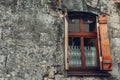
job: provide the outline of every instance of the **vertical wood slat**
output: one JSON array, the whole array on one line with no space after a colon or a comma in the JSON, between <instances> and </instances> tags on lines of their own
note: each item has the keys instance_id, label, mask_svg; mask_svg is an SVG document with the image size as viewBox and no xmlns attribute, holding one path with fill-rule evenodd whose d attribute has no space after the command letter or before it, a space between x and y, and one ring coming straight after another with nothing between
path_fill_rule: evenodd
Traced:
<instances>
[{"instance_id":1,"label":"vertical wood slat","mask_svg":"<svg viewBox=\"0 0 120 80\"><path fill-rule=\"evenodd\" d=\"M100 45L100 39L99 28L98 17L96 17L96 23L97 35L97 42L98 50L98 54L99 60L98 61L100 68L101 71L102 69L102 58Z\"/></svg>"},{"instance_id":2,"label":"vertical wood slat","mask_svg":"<svg viewBox=\"0 0 120 80\"><path fill-rule=\"evenodd\" d=\"M99 24L100 38L100 42L101 46L100 44L101 48L102 62L102 70L112 70L112 62L110 52L110 47L108 35L107 29L106 16L99 16Z\"/></svg>"},{"instance_id":3,"label":"vertical wood slat","mask_svg":"<svg viewBox=\"0 0 120 80\"><path fill-rule=\"evenodd\" d=\"M69 56L68 51L68 22L66 16L65 19L65 69L68 70L69 69L68 56Z\"/></svg>"}]
</instances>

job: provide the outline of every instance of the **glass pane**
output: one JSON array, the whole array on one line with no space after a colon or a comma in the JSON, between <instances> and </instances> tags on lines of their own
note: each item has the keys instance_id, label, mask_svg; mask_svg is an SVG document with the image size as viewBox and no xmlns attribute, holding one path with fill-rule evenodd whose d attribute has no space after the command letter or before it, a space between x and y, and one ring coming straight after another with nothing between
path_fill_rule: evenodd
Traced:
<instances>
[{"instance_id":1,"label":"glass pane","mask_svg":"<svg viewBox=\"0 0 120 80\"><path fill-rule=\"evenodd\" d=\"M69 53L69 60L70 58L69 63L70 67L80 67L81 65L81 54L80 50L81 52L80 48L81 50L80 45L80 38L78 37L69 37L69 51L68 49Z\"/></svg>"},{"instance_id":2,"label":"glass pane","mask_svg":"<svg viewBox=\"0 0 120 80\"><path fill-rule=\"evenodd\" d=\"M83 32L96 32L96 23L94 21L86 19L84 19L83 22Z\"/></svg>"},{"instance_id":3,"label":"glass pane","mask_svg":"<svg viewBox=\"0 0 120 80\"><path fill-rule=\"evenodd\" d=\"M70 19L69 22L68 27L70 28L68 30L72 32L79 32L80 30L80 23L79 19Z\"/></svg>"},{"instance_id":4,"label":"glass pane","mask_svg":"<svg viewBox=\"0 0 120 80\"><path fill-rule=\"evenodd\" d=\"M96 39L88 38L84 38L84 48L85 58L85 62L86 66L97 66L97 54L96 51L97 53L96 48Z\"/></svg>"}]
</instances>

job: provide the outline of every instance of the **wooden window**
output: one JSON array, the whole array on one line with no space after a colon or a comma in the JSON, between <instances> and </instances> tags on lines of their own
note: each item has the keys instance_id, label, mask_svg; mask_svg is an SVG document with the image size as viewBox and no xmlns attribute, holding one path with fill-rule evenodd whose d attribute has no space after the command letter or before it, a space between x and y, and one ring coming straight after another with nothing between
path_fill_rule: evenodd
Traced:
<instances>
[{"instance_id":1,"label":"wooden window","mask_svg":"<svg viewBox=\"0 0 120 80\"><path fill-rule=\"evenodd\" d=\"M68 73L72 74L73 72L74 76L76 72L77 73L76 75L82 74L83 76L83 72L85 74L87 74L91 71L92 72L98 72L110 70L112 69L111 56L110 57L109 41L107 33L107 31L106 16L99 16L89 13L75 12L71 12L69 13L68 14L68 18L65 18L65 67L67 71L68 69Z\"/></svg>"}]
</instances>

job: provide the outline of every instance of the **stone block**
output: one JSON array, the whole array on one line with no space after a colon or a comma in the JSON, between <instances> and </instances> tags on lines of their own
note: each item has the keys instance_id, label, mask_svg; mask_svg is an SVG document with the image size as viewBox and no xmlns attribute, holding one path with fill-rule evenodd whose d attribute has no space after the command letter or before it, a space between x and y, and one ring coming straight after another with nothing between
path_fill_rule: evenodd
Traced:
<instances>
[{"instance_id":1,"label":"stone block","mask_svg":"<svg viewBox=\"0 0 120 80\"><path fill-rule=\"evenodd\" d=\"M0 78L0 80L9 80L6 78Z\"/></svg>"},{"instance_id":2,"label":"stone block","mask_svg":"<svg viewBox=\"0 0 120 80\"><path fill-rule=\"evenodd\" d=\"M115 55L113 56L117 57L120 57L120 53L118 52L120 52L119 48L116 48L115 52L114 50Z\"/></svg>"},{"instance_id":3,"label":"stone block","mask_svg":"<svg viewBox=\"0 0 120 80\"><path fill-rule=\"evenodd\" d=\"M56 69L53 67L52 66L49 70L49 78L51 78L51 79L55 77L55 73Z\"/></svg>"},{"instance_id":4,"label":"stone block","mask_svg":"<svg viewBox=\"0 0 120 80\"><path fill-rule=\"evenodd\" d=\"M48 77L44 77L44 80L48 80Z\"/></svg>"},{"instance_id":5,"label":"stone block","mask_svg":"<svg viewBox=\"0 0 120 80\"><path fill-rule=\"evenodd\" d=\"M55 74L55 80L64 80L64 75L57 74L56 76Z\"/></svg>"},{"instance_id":6,"label":"stone block","mask_svg":"<svg viewBox=\"0 0 120 80\"><path fill-rule=\"evenodd\" d=\"M4 55L0 55L0 63L5 61L5 56Z\"/></svg>"},{"instance_id":7,"label":"stone block","mask_svg":"<svg viewBox=\"0 0 120 80\"><path fill-rule=\"evenodd\" d=\"M50 80L55 80L53 79L47 79Z\"/></svg>"},{"instance_id":8,"label":"stone block","mask_svg":"<svg viewBox=\"0 0 120 80\"><path fill-rule=\"evenodd\" d=\"M120 44L119 46L120 42L120 38L112 38L110 42L111 43L111 47L116 48L120 48ZM117 35L117 34L116 33L116 35Z\"/></svg>"}]
</instances>

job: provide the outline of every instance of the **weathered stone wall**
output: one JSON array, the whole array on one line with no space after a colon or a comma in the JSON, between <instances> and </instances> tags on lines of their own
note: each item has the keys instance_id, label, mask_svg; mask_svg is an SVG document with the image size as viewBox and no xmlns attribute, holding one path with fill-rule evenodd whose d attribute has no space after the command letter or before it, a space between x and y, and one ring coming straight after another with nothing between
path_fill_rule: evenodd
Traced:
<instances>
[{"instance_id":1,"label":"weathered stone wall","mask_svg":"<svg viewBox=\"0 0 120 80\"><path fill-rule=\"evenodd\" d=\"M120 10L115 8L118 6L113 3L114 2L110 2L106 5L108 6L107 12L111 15L109 16L108 17L108 24L109 28L108 28L111 47L111 51L113 62L113 71L111 71L112 76L107 78L105 77L66 77L66 74L64 70L64 19L58 14L60 13L58 9L62 4L61 8L66 8L66 6L59 2L55 2L55 0L0 0L0 80L52 80L120 80L120 52L119 54L120 48L120 44L119 46L120 40L120 34L119 36L120 30L120 14L118 14ZM75 0L73 4L78 4L78 2L76 3ZM79 9L80 5L79 7L75 6Z\"/></svg>"},{"instance_id":2,"label":"weathered stone wall","mask_svg":"<svg viewBox=\"0 0 120 80\"><path fill-rule=\"evenodd\" d=\"M114 77L118 79L119 80L120 80L120 44L119 46L120 40L120 15L119 11L120 13L120 8L117 6L120 6L120 4L114 4L111 2L109 2L109 6L108 4L109 8L109 10L110 14L107 19L109 20L107 20L108 24L108 31L110 40L111 50L112 59L113 65L113 70L111 71L112 77Z\"/></svg>"},{"instance_id":3,"label":"weathered stone wall","mask_svg":"<svg viewBox=\"0 0 120 80\"><path fill-rule=\"evenodd\" d=\"M78 11L91 12L97 14L105 13L108 12L108 5L107 7L108 0L75 0L77 1L73 0L63 0L63 5L62 5L65 9L66 7L68 11Z\"/></svg>"},{"instance_id":4,"label":"weathered stone wall","mask_svg":"<svg viewBox=\"0 0 120 80\"><path fill-rule=\"evenodd\" d=\"M59 19L57 11L51 11L54 9L49 10L47 6L50 2L46 0L0 0L0 80L42 80L44 75L45 75L49 74L54 67L58 67L59 71L55 70L57 73L61 73L63 70L60 68L63 67L63 48L63 31L64 31L62 26L63 22L61 19ZM51 3L54 4L56 3Z\"/></svg>"}]
</instances>

